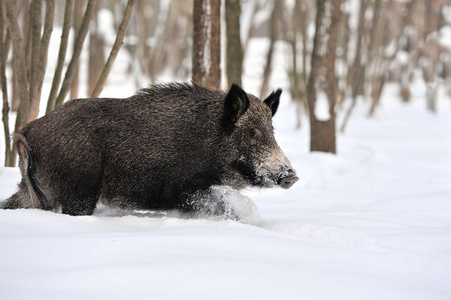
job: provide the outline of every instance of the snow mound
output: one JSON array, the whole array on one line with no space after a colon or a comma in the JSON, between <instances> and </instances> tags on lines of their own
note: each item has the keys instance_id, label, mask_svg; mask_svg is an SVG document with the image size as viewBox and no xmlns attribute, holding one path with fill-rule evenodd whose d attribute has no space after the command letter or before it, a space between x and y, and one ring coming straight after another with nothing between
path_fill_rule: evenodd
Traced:
<instances>
[{"instance_id":1,"label":"snow mound","mask_svg":"<svg viewBox=\"0 0 451 300\"><path fill-rule=\"evenodd\" d=\"M238 191L230 187L224 186L213 186L209 192L198 193L192 197L190 201L196 208L198 212L194 214L184 214L177 211L169 211L167 216L181 218L197 218L217 220L225 220L230 219L239 221L246 224L256 224L260 219L260 215L257 207L250 197L243 195Z\"/></svg>"}]
</instances>

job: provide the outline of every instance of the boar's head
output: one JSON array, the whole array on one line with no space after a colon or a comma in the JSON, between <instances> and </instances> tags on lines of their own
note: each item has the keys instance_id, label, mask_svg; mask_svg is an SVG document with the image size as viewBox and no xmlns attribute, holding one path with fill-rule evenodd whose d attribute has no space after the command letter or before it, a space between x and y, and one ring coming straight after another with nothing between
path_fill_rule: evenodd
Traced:
<instances>
[{"instance_id":1,"label":"boar's head","mask_svg":"<svg viewBox=\"0 0 451 300\"><path fill-rule=\"evenodd\" d=\"M235 172L230 184L239 188L249 185L261 187L272 187L277 185L283 188L288 189L299 179L296 174L289 161L278 145L274 137L272 122L272 118L276 112L279 105L280 96L282 92L280 89L272 93L263 101L252 95L248 94L237 85L233 84L226 96L224 101L225 123L227 129L228 141L228 147L231 147L233 160L230 165Z\"/></svg>"}]
</instances>

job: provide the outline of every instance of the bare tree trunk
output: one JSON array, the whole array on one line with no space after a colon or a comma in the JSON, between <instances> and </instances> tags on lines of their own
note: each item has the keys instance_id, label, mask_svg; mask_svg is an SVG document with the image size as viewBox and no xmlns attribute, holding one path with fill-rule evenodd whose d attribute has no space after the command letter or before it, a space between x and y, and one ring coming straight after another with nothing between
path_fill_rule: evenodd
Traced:
<instances>
[{"instance_id":1,"label":"bare tree trunk","mask_svg":"<svg viewBox=\"0 0 451 300\"><path fill-rule=\"evenodd\" d=\"M302 36L302 84L304 85L302 102L305 110L308 114L308 90L309 72L310 72L309 68L311 65L310 58L311 60L311 52L312 50L310 46L314 42L309 37L307 32L309 25L312 20L311 12L313 9L311 8L312 4L309 4L310 2L306 0L302 0L300 4L300 28Z\"/></svg>"},{"instance_id":2,"label":"bare tree trunk","mask_svg":"<svg viewBox=\"0 0 451 300\"><path fill-rule=\"evenodd\" d=\"M368 117L372 117L374 114L379 103L383 88L386 82L387 78L387 72L384 71L386 70L382 70L382 73L378 79L378 80L373 83L373 86L371 95L372 101L370 109L368 113ZM385 67L380 67L383 68Z\"/></svg>"},{"instance_id":3,"label":"bare tree trunk","mask_svg":"<svg viewBox=\"0 0 451 300\"><path fill-rule=\"evenodd\" d=\"M194 0L193 13L193 47L192 70L192 78L194 82L203 85L212 89L219 89L221 80L220 61L220 0Z\"/></svg>"},{"instance_id":4,"label":"bare tree trunk","mask_svg":"<svg viewBox=\"0 0 451 300\"><path fill-rule=\"evenodd\" d=\"M437 75L440 52L440 47L438 39L438 33L440 29L439 16L441 8L439 5L431 2L425 2L425 21L426 25L425 38L427 45L426 49L424 50L422 71L424 80L427 87L426 93L427 109L432 112L437 112L437 107L438 89L439 85Z\"/></svg>"},{"instance_id":5,"label":"bare tree trunk","mask_svg":"<svg viewBox=\"0 0 451 300\"><path fill-rule=\"evenodd\" d=\"M312 64L310 76L308 98L310 115L311 135L311 151L318 151L336 153L335 132L335 120L336 82L335 75L336 43L338 32L338 26L341 14L340 8L341 4L341 0L317 0L316 30L314 40L314 46L312 56ZM317 107L320 101L329 106L327 111L322 113L318 111L319 107Z\"/></svg>"},{"instance_id":6,"label":"bare tree trunk","mask_svg":"<svg viewBox=\"0 0 451 300\"><path fill-rule=\"evenodd\" d=\"M56 99L61 79L62 72L66 55L69 36L69 31L71 26L73 10L73 0L66 0L62 33L59 51L57 61L57 63L50 92L47 105L46 113L51 112L55 107Z\"/></svg>"},{"instance_id":7,"label":"bare tree trunk","mask_svg":"<svg viewBox=\"0 0 451 300\"><path fill-rule=\"evenodd\" d=\"M57 98L55 107L60 106L63 102L68 93L73 79L75 74L75 70L82 50L84 40L85 40L89 28L89 24L94 14L96 3L97 0L89 0L79 31L76 38L74 46L75 46L70 63L69 64L59 93Z\"/></svg>"},{"instance_id":8,"label":"bare tree trunk","mask_svg":"<svg viewBox=\"0 0 451 300\"><path fill-rule=\"evenodd\" d=\"M23 0L18 3L18 11L17 17L21 19L21 24L23 24L22 30L24 39L26 37L25 41L23 42L26 48L24 54L27 68L29 67L31 58L30 54L31 52L31 29L30 31L31 23L30 11L31 7L29 0ZM17 112L19 108L20 102L20 97L18 91L16 76L16 72L14 68L12 68L12 81L11 106L11 110Z\"/></svg>"},{"instance_id":9,"label":"bare tree trunk","mask_svg":"<svg viewBox=\"0 0 451 300\"><path fill-rule=\"evenodd\" d=\"M383 11L383 4L382 0L375 0L373 7L373 14L372 27L370 31L369 54L369 58L368 63L369 67L367 71L368 77L366 86L368 91L368 95L373 103L375 98L379 93L380 82L379 79L379 72L380 74L379 65L383 62L379 54L382 47L383 31L383 25L381 21L384 18L382 17Z\"/></svg>"},{"instance_id":10,"label":"bare tree trunk","mask_svg":"<svg viewBox=\"0 0 451 300\"><path fill-rule=\"evenodd\" d=\"M155 45L152 49L151 56L149 60L149 64L148 68L152 83L155 83L157 80L157 76L162 72L165 65L165 61L167 53L169 50L167 47L167 42L170 38L171 42L170 43L172 46L173 44L172 34L168 36L168 32L173 32L176 22L179 17L177 9L177 5L175 1L171 1L168 5L167 11L166 18L160 21L157 35Z\"/></svg>"},{"instance_id":11,"label":"bare tree trunk","mask_svg":"<svg viewBox=\"0 0 451 300\"><path fill-rule=\"evenodd\" d=\"M89 31L89 51L87 77L87 94L90 95L94 89L103 67L105 63L105 56L104 51L105 45L105 41L103 37L99 32L98 25L99 21L98 16L100 6L98 2L90 30Z\"/></svg>"},{"instance_id":12,"label":"bare tree trunk","mask_svg":"<svg viewBox=\"0 0 451 300\"><path fill-rule=\"evenodd\" d=\"M21 36L17 18L17 11L16 2L13 0L6 0L5 2L7 14L9 22L11 34L11 38L13 53L13 62L14 68L16 72L16 76L19 96L21 100L19 108L22 112L17 114L16 124L19 124L19 128L25 125L28 115L30 108L30 104L28 90L28 81L27 72Z\"/></svg>"},{"instance_id":13,"label":"bare tree trunk","mask_svg":"<svg viewBox=\"0 0 451 300\"><path fill-rule=\"evenodd\" d=\"M28 121L29 122L36 119L38 115L41 96L42 87L44 79L46 69L47 65L47 57L50 39L53 28L54 15L55 7L55 0L46 0L46 10L43 35L39 42L39 46L37 50L39 55L39 60L35 68L35 76L30 87L30 91L31 110L29 114ZM42 9L38 6L38 10Z\"/></svg>"},{"instance_id":14,"label":"bare tree trunk","mask_svg":"<svg viewBox=\"0 0 451 300\"><path fill-rule=\"evenodd\" d=\"M295 0L295 8L291 16L291 29L292 35L288 37L288 41L291 45L292 63L292 67L288 70L288 74L290 79L290 90L292 97L296 104L296 128L301 128L301 122L302 110L300 93L299 82L298 66L297 43L297 38L299 25L299 21L300 13L299 15L300 8L300 4L301 0Z\"/></svg>"},{"instance_id":15,"label":"bare tree trunk","mask_svg":"<svg viewBox=\"0 0 451 300\"><path fill-rule=\"evenodd\" d=\"M25 40L24 43L25 48L24 52L26 64L28 68L31 68L32 54L32 49L33 21L34 23L33 16L34 16L33 11L33 0L25 0L21 3L25 4L18 12L18 18L20 13L22 10L22 22L24 29L22 34Z\"/></svg>"},{"instance_id":16,"label":"bare tree trunk","mask_svg":"<svg viewBox=\"0 0 451 300\"><path fill-rule=\"evenodd\" d=\"M402 64L402 71L400 79L400 95L403 101L406 102L410 101L411 97L410 85L411 79L411 75L414 68L413 63L413 59L417 51L417 47L415 46L418 42L418 32L411 29L413 28L415 11L417 8L418 0L412 0L407 3L406 10L405 22L403 25L403 33L405 38L405 42L403 46L403 50L407 53L407 57L406 61Z\"/></svg>"},{"instance_id":17,"label":"bare tree trunk","mask_svg":"<svg viewBox=\"0 0 451 300\"><path fill-rule=\"evenodd\" d=\"M267 94L269 79L271 74L273 54L274 50L274 45L278 37L278 32L280 27L277 20L280 15L282 3L280 2L283 0L275 0L273 9L270 21L270 43L266 59L266 64L263 75L263 80L260 91L260 98L264 98Z\"/></svg>"},{"instance_id":18,"label":"bare tree trunk","mask_svg":"<svg viewBox=\"0 0 451 300\"><path fill-rule=\"evenodd\" d=\"M186 1L180 1L179 4L173 7L176 14L175 21L172 25L172 30L173 34L172 39L168 34L164 40L164 47L170 51L165 51L165 60L167 70L171 72L173 76L177 76L188 77L190 73L190 66L184 64L186 57L191 57L191 47L187 47L190 43L188 38L192 33L192 8L187 6ZM173 47L174 43L179 45L179 47Z\"/></svg>"},{"instance_id":19,"label":"bare tree trunk","mask_svg":"<svg viewBox=\"0 0 451 300\"><path fill-rule=\"evenodd\" d=\"M73 30L74 34L73 43L73 53L75 53L77 45L77 41L76 40L78 35L82 20L83 14L83 8L85 0L75 0L74 14L73 21ZM79 77L79 64L78 59L74 67L74 72L70 90L70 99L74 99L78 97Z\"/></svg>"},{"instance_id":20,"label":"bare tree trunk","mask_svg":"<svg viewBox=\"0 0 451 300\"><path fill-rule=\"evenodd\" d=\"M241 86L242 65L243 59L243 52L241 44L240 31L240 15L241 13L240 0L230 0L225 2L226 14L226 23L227 45L227 56L226 60L227 66L227 75L228 87L233 83L237 84Z\"/></svg>"},{"instance_id":21,"label":"bare tree trunk","mask_svg":"<svg viewBox=\"0 0 451 300\"><path fill-rule=\"evenodd\" d=\"M28 81L26 64L20 29L18 23L16 2L13 0L5 0L5 4L11 35L11 39L13 54L13 67L15 71L18 94L20 98L19 106L16 118L15 129L16 131L25 125L30 108L29 94L28 91L29 85ZM5 163L11 166L15 165L16 149L13 143L10 158L9 156L10 161Z\"/></svg>"},{"instance_id":22,"label":"bare tree trunk","mask_svg":"<svg viewBox=\"0 0 451 300\"><path fill-rule=\"evenodd\" d=\"M373 67L373 77L371 85L371 106L368 113L368 118L373 116L380 101L380 97L388 76L389 66L396 55L398 51L398 47L395 47L392 51L391 55L386 55L388 48L390 47L391 43L399 39L396 38L401 29L393 30L394 24L392 20L397 13L393 8L394 0L390 0L387 4L382 4L380 14L379 26L377 35L380 35L379 47L381 47L378 52L376 61Z\"/></svg>"},{"instance_id":23,"label":"bare tree trunk","mask_svg":"<svg viewBox=\"0 0 451 300\"><path fill-rule=\"evenodd\" d=\"M29 93L30 103L34 102L34 98L37 93L38 74L38 70L40 46L41 31L42 15L42 0L32 0L31 15L32 24L31 29L31 65L29 69L30 73L29 84ZM28 121L28 115L27 118Z\"/></svg>"},{"instance_id":24,"label":"bare tree trunk","mask_svg":"<svg viewBox=\"0 0 451 300\"><path fill-rule=\"evenodd\" d=\"M125 10L123 19L116 36L116 38L109 56L107 61L98 80L93 92L92 91L91 97L98 97L102 91L106 81L122 44L129 21L131 17L134 1L135 0L128 0Z\"/></svg>"},{"instance_id":25,"label":"bare tree trunk","mask_svg":"<svg viewBox=\"0 0 451 300\"><path fill-rule=\"evenodd\" d=\"M305 3L303 0L295 0L295 7L291 15L291 34L287 35L287 41L291 44L292 66L288 71L288 75L290 79L290 91L296 106L296 128L301 128L302 122L303 107L307 108L307 85L304 79L305 69L304 63L305 61L304 54L308 53L303 49L307 46L303 44L302 54L301 59L303 60L299 64L298 47L298 37L303 34L304 30L303 26L308 23L303 19L303 11ZM304 36L301 37L304 41ZM302 69L300 72L300 65Z\"/></svg>"},{"instance_id":26,"label":"bare tree trunk","mask_svg":"<svg viewBox=\"0 0 451 300\"><path fill-rule=\"evenodd\" d=\"M141 86L142 74L145 74L151 77L151 83L154 80L152 72L155 70L150 65L151 58L153 54L153 50L148 42L152 36L154 39L159 23L161 8L161 3L157 1L152 2L146 1L137 1L134 7L134 12L135 18L132 18L132 24L128 27L131 29L127 31L127 35L136 35L140 36L137 46L131 45L125 45L125 48L131 56L131 66L135 83L137 87Z\"/></svg>"},{"instance_id":27,"label":"bare tree trunk","mask_svg":"<svg viewBox=\"0 0 451 300\"><path fill-rule=\"evenodd\" d=\"M251 20L254 20L255 16L259 10L261 5L262 4L258 1L250 1L251 9L252 9L251 14L250 20L244 39L243 44L244 42L243 49L243 61L248 48L250 39L253 37L256 29L255 23Z\"/></svg>"},{"instance_id":28,"label":"bare tree trunk","mask_svg":"<svg viewBox=\"0 0 451 300\"><path fill-rule=\"evenodd\" d=\"M348 77L347 81L348 85L351 89L352 102L345 115L344 120L339 131L344 132L350 117L357 102L357 97L364 94L364 85L365 79L366 63L363 63L364 56L363 52L365 48L362 46L365 29L365 16L370 0L360 0L359 20L358 25L358 31L356 43L356 51L352 66L348 67Z\"/></svg>"},{"instance_id":29,"label":"bare tree trunk","mask_svg":"<svg viewBox=\"0 0 451 300\"><path fill-rule=\"evenodd\" d=\"M184 78L187 78L191 72L190 67L186 62L187 62L186 58L191 57L191 52L192 48L189 47L190 43L190 37L193 29L192 18L191 14L193 10L184 8L182 12L177 23L178 28L177 33L179 31L181 36L179 38L181 45L180 47L172 47L172 51L174 54L170 56L174 57L171 64L172 66L172 73L176 76L180 76Z\"/></svg>"},{"instance_id":30,"label":"bare tree trunk","mask_svg":"<svg viewBox=\"0 0 451 300\"><path fill-rule=\"evenodd\" d=\"M6 61L11 43L9 31L7 31L6 20L6 15L4 9L4 4L2 1L0 4L0 43L0 83L2 91L2 98L3 102L2 109L2 120L4 129L5 145L5 166L10 166L12 153L10 133L9 124L9 118L8 116L10 109L8 101L8 89L6 77ZM3 33L7 32L6 37Z\"/></svg>"},{"instance_id":31,"label":"bare tree trunk","mask_svg":"<svg viewBox=\"0 0 451 300\"><path fill-rule=\"evenodd\" d=\"M12 68L12 74L11 78L12 82L11 87L12 85L11 98L11 111L17 112L19 109L20 102L20 98L18 90L17 79L17 72L13 66Z\"/></svg>"}]
</instances>

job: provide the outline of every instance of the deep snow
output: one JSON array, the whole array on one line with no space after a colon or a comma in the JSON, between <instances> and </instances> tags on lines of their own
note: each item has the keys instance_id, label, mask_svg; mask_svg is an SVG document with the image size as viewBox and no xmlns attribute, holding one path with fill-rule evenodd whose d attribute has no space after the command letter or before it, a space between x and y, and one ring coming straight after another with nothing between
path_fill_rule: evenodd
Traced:
<instances>
[{"instance_id":1,"label":"deep snow","mask_svg":"<svg viewBox=\"0 0 451 300\"><path fill-rule=\"evenodd\" d=\"M451 299L451 112L449 98L440 93L439 113L435 115L426 112L423 86L419 83L414 86L414 98L411 104L402 104L397 96L397 86L392 86L385 90L379 112L373 120L365 117L367 103L359 103L349 124L347 133L338 137L338 155L308 152L308 127L295 131L294 105L290 102L288 93L284 93L280 110L275 117L276 138L297 171L301 180L289 190L245 190L243 196L226 190L236 205L246 203L250 209L244 223L227 220L185 219L173 213L167 215L117 211L100 206L94 216L76 217L37 210L0 211L0 299L322 299ZM259 85L258 70L254 66L261 66L265 47L253 47L256 54L246 58L245 89L255 93ZM20 177L18 169L1 168L0 173L0 199L4 199L14 192ZM134 90L118 83L125 82L120 68L126 66L118 60L109 85L102 95L131 95ZM273 84L286 88L283 55L276 58ZM258 211L253 210L248 197L257 205Z\"/></svg>"}]
</instances>

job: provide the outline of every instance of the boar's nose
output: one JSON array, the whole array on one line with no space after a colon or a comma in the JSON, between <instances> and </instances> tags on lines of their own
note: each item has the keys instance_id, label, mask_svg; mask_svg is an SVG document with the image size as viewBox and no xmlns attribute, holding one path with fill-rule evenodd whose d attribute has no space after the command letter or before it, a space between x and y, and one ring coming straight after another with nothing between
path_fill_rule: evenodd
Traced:
<instances>
[{"instance_id":1,"label":"boar's nose","mask_svg":"<svg viewBox=\"0 0 451 300\"><path fill-rule=\"evenodd\" d=\"M296 176L294 171L290 169L288 173L289 173L289 175L281 178L279 182L280 186L285 189L289 189L293 184L299 180L300 179Z\"/></svg>"},{"instance_id":2,"label":"boar's nose","mask_svg":"<svg viewBox=\"0 0 451 300\"><path fill-rule=\"evenodd\" d=\"M282 178L280 182L280 186L285 189L289 189L293 184L299 180L299 178L295 176L293 177L288 177Z\"/></svg>"}]
</instances>

